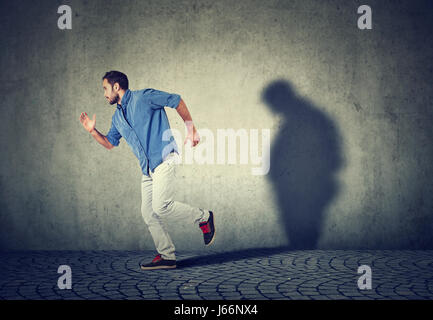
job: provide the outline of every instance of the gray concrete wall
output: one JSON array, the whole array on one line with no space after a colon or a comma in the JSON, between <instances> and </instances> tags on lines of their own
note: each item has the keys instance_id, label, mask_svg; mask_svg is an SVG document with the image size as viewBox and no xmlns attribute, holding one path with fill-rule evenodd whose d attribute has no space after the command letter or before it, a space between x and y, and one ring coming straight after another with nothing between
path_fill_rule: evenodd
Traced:
<instances>
[{"instance_id":1,"label":"gray concrete wall","mask_svg":"<svg viewBox=\"0 0 433 320\"><path fill-rule=\"evenodd\" d=\"M433 7L430 1L367 1L373 11L373 30L358 30L357 25L359 1L100 1L1 1L1 84L0 249L150 249L154 246L140 213L140 170L137 161L124 139L116 149L108 151L98 144L82 127L78 119L81 112L96 114L96 126L103 134L108 131L114 108L105 102L100 79L107 70L119 70L128 74L131 89L154 88L180 94L187 104L198 129L208 129L215 134L217 129L271 129L270 170L266 176L251 175L252 164L239 164L239 151L237 164L180 165L177 172L178 200L214 210L218 229L215 249L222 250L288 245L298 248L433 248L433 190L432 145ZM186 222L166 221L178 250L203 248L199 229ZM72 7L72 30L59 30L57 9L63 3ZM183 132L185 126L175 110L165 108L172 127Z\"/></svg>"}]
</instances>

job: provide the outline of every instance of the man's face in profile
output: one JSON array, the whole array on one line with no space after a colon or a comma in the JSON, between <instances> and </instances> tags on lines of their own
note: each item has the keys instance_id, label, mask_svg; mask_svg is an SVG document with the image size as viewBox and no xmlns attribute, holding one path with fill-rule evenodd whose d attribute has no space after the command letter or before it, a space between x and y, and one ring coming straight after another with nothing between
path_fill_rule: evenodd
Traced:
<instances>
[{"instance_id":1,"label":"man's face in profile","mask_svg":"<svg viewBox=\"0 0 433 320\"><path fill-rule=\"evenodd\" d=\"M119 88L119 84L117 83L116 82L113 86L106 80L108 79L104 79L103 82L104 95L105 97L111 105L115 104L119 102L119 96L118 92Z\"/></svg>"}]
</instances>

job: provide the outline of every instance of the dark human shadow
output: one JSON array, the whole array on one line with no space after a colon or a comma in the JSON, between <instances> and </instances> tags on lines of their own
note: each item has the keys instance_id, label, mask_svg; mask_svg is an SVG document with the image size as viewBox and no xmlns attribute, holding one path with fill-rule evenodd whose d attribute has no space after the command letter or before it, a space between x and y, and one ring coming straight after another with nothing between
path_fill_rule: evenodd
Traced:
<instances>
[{"instance_id":1,"label":"dark human shadow","mask_svg":"<svg viewBox=\"0 0 433 320\"><path fill-rule=\"evenodd\" d=\"M338 170L342 165L342 158L340 152L340 137L331 119L324 113L305 99L296 95L288 81L281 79L272 82L263 90L261 98L268 107L282 119L280 123L271 146L270 157L270 167L267 177L273 186L281 212L281 222L286 232L291 249L316 249L319 238L326 207L337 194L338 186L335 176Z\"/></svg>"},{"instance_id":2,"label":"dark human shadow","mask_svg":"<svg viewBox=\"0 0 433 320\"><path fill-rule=\"evenodd\" d=\"M268 257L272 255L287 252L287 247L275 247L273 248L253 248L227 252L216 253L204 255L183 259L179 259L176 264L178 269L181 268L186 268L196 266L218 264L228 262L232 262L245 259L252 258Z\"/></svg>"}]
</instances>

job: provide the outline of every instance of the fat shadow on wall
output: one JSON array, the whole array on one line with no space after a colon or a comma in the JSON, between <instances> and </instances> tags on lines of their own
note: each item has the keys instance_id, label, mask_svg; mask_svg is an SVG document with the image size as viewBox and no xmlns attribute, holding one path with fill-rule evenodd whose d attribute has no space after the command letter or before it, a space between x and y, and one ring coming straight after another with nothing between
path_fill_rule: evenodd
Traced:
<instances>
[{"instance_id":1,"label":"fat shadow on wall","mask_svg":"<svg viewBox=\"0 0 433 320\"><path fill-rule=\"evenodd\" d=\"M270 167L267 177L272 185L273 191L276 195L281 215L280 220L286 233L290 249L316 249L324 219L326 207L337 194L339 186L335 176L343 164L341 152L341 138L333 121L321 110L306 99L297 95L288 80L278 79L267 85L261 93L261 99L273 113L277 114L281 121L271 145L270 156Z\"/></svg>"}]
</instances>

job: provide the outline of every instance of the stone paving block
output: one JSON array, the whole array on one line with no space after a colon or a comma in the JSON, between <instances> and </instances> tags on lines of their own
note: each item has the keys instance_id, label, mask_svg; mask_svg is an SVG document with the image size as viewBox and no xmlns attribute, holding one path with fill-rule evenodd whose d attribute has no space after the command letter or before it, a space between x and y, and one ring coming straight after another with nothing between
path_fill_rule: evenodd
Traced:
<instances>
[{"instance_id":1,"label":"stone paving block","mask_svg":"<svg viewBox=\"0 0 433 320\"><path fill-rule=\"evenodd\" d=\"M177 300L181 298L179 295L175 294L168 294L164 295L159 295L159 298L163 300Z\"/></svg>"},{"instance_id":2,"label":"stone paving block","mask_svg":"<svg viewBox=\"0 0 433 320\"><path fill-rule=\"evenodd\" d=\"M360 297L354 297L351 299L356 300L375 300L371 298L372 297L362 296L358 296Z\"/></svg>"},{"instance_id":3,"label":"stone paving block","mask_svg":"<svg viewBox=\"0 0 433 320\"><path fill-rule=\"evenodd\" d=\"M290 296L289 298L292 300L311 300L311 298L307 296L304 296L301 295L297 296L293 296L295 297Z\"/></svg>"},{"instance_id":4,"label":"stone paving block","mask_svg":"<svg viewBox=\"0 0 433 320\"><path fill-rule=\"evenodd\" d=\"M201 289L198 289L198 291L200 295L209 294L218 294L217 291L217 289L215 288L211 289L210 287L209 289L204 289L206 290Z\"/></svg>"},{"instance_id":5,"label":"stone paving block","mask_svg":"<svg viewBox=\"0 0 433 320\"><path fill-rule=\"evenodd\" d=\"M246 294L241 296L244 297L242 298L249 300L269 300L268 298L264 297L265 296L258 294L260 295L252 295Z\"/></svg>"},{"instance_id":6,"label":"stone paving block","mask_svg":"<svg viewBox=\"0 0 433 320\"><path fill-rule=\"evenodd\" d=\"M337 295L341 294L338 290L334 289L336 290L324 290L320 289L317 291L321 294L326 295Z\"/></svg>"},{"instance_id":7,"label":"stone paving block","mask_svg":"<svg viewBox=\"0 0 433 320\"><path fill-rule=\"evenodd\" d=\"M224 296L224 300L242 300L243 298L243 296L241 295L237 296Z\"/></svg>"},{"instance_id":8,"label":"stone paving block","mask_svg":"<svg viewBox=\"0 0 433 320\"><path fill-rule=\"evenodd\" d=\"M281 294L267 294L265 293L262 295L272 300L277 299L287 299L287 297Z\"/></svg>"},{"instance_id":9,"label":"stone paving block","mask_svg":"<svg viewBox=\"0 0 433 320\"><path fill-rule=\"evenodd\" d=\"M196 295L181 295L181 299L186 300L203 300L200 296Z\"/></svg>"},{"instance_id":10,"label":"stone paving block","mask_svg":"<svg viewBox=\"0 0 433 320\"><path fill-rule=\"evenodd\" d=\"M242 289L238 291L240 292L240 293L244 295L253 294L260 294L260 292L258 290L254 289Z\"/></svg>"},{"instance_id":11,"label":"stone paving block","mask_svg":"<svg viewBox=\"0 0 433 320\"><path fill-rule=\"evenodd\" d=\"M324 295L318 295L316 296L310 296L308 297L312 300L333 300L330 296Z\"/></svg>"},{"instance_id":12,"label":"stone paving block","mask_svg":"<svg viewBox=\"0 0 433 320\"><path fill-rule=\"evenodd\" d=\"M159 296L157 295L142 295L141 297L145 300L155 300L159 299Z\"/></svg>"},{"instance_id":13,"label":"stone paving block","mask_svg":"<svg viewBox=\"0 0 433 320\"><path fill-rule=\"evenodd\" d=\"M221 301L224 299L220 296L210 296L208 297L206 296L201 298L203 298L203 300L214 301Z\"/></svg>"},{"instance_id":14,"label":"stone paving block","mask_svg":"<svg viewBox=\"0 0 433 320\"><path fill-rule=\"evenodd\" d=\"M353 300L349 297L347 297L343 295L325 295L328 297L333 300ZM313 295L312 297L314 298Z\"/></svg>"},{"instance_id":15,"label":"stone paving block","mask_svg":"<svg viewBox=\"0 0 433 320\"><path fill-rule=\"evenodd\" d=\"M297 291L301 293L303 295L319 294L319 291L317 289L311 288L305 289L307 288L297 288Z\"/></svg>"}]
</instances>

